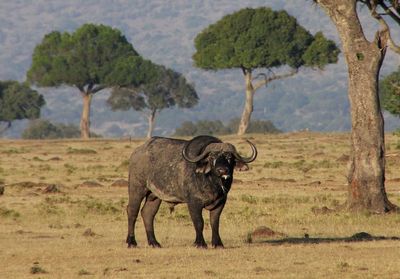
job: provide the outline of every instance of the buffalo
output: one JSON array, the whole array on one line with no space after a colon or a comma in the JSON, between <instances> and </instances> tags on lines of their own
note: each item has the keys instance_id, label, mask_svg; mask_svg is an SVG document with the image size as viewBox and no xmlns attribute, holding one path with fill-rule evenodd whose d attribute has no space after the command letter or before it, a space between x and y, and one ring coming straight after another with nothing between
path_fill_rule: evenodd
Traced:
<instances>
[{"instance_id":1,"label":"buffalo","mask_svg":"<svg viewBox=\"0 0 400 279\"><path fill-rule=\"evenodd\" d=\"M155 236L154 229L154 219L162 200L170 205L172 210L175 205L186 202L196 233L195 246L201 248L207 248L203 235L204 222L202 215L203 208L209 210L212 233L212 247L224 247L219 234L219 222L233 179L234 169L244 171L249 169L247 164L255 160L257 156L257 148L248 140L252 153L249 157L242 157L232 144L223 142L218 138L210 136L198 136L189 141L177 139L158 137L151 138L141 146L134 150L130 158L129 175L129 202L127 207L128 221L128 234L126 242L130 248L137 246L135 235L135 224L143 199L145 199L141 212L149 246L156 247L161 247Z\"/></svg>"}]
</instances>

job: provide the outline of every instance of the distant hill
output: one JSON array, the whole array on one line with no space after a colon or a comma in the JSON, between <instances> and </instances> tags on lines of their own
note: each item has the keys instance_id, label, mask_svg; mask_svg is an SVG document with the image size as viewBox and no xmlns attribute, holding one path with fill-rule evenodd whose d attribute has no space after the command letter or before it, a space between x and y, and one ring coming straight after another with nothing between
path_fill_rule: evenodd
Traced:
<instances>
[{"instance_id":1,"label":"distant hill","mask_svg":"<svg viewBox=\"0 0 400 279\"><path fill-rule=\"evenodd\" d=\"M228 121L241 115L244 98L244 88L242 75L239 70L216 72L207 72L193 67L191 57L194 51L193 40L197 33L223 16L245 7L269 6L274 9L284 9L297 18L300 24L313 33L321 30L329 38L339 42L336 30L328 18L317 6L306 0L297 1L291 0L217 0L137 0L131 1L117 0L53 1L35 0L0 1L0 80L11 79L24 80L26 72L30 65L33 49L42 39L45 34L53 30L72 31L86 22L101 23L120 29L139 52L145 57L183 73L190 81L194 82L200 98L200 104L191 110L180 110L176 109L164 111L157 121L155 134L169 135L184 121L189 120L194 121L203 119ZM322 131L342 131L350 129L349 108L347 97L347 70L341 54L339 64L326 67L325 71L302 70L294 77L273 82L264 90L257 91L255 98L254 118L271 120L280 130L287 131L306 129ZM104 104L109 93L105 92L95 96L93 104L92 128L94 132L108 136L144 136L146 128L146 122L139 112L113 112ZM55 122L72 123L78 124L81 110L81 98L74 88L48 89L37 88L44 94L47 104L43 111L42 117ZM400 58L393 55L386 59L382 73L386 74L396 69L399 64ZM373 31L376 24L367 15L360 15L367 27L366 32L369 37L373 38ZM400 120L386 114L386 129L393 129L400 126ZM18 137L26 123L22 120L6 135L10 137ZM400 32L394 35L400 38Z\"/></svg>"}]
</instances>

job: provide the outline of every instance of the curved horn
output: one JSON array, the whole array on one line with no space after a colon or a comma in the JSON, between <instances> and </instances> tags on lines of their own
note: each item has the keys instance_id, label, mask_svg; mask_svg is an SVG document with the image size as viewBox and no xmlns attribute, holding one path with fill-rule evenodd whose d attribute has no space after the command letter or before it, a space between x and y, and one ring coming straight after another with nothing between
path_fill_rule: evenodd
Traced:
<instances>
[{"instance_id":1,"label":"curved horn","mask_svg":"<svg viewBox=\"0 0 400 279\"><path fill-rule=\"evenodd\" d=\"M205 135L201 135L195 137L189 141L185 144L183 149L182 150L182 155L184 159L190 162L195 163L203 159L207 156L210 151L207 148L208 145L212 143L221 143L223 142L219 139L211 136ZM191 158L189 154L191 154L196 157Z\"/></svg>"},{"instance_id":2,"label":"curved horn","mask_svg":"<svg viewBox=\"0 0 400 279\"><path fill-rule=\"evenodd\" d=\"M187 149L190 143L189 141L188 144L187 142L182 150L182 155L185 160L192 163L196 163L198 162L207 156L209 152L205 149L201 154L193 158L190 158L187 153Z\"/></svg>"},{"instance_id":3,"label":"curved horn","mask_svg":"<svg viewBox=\"0 0 400 279\"><path fill-rule=\"evenodd\" d=\"M236 151L234 154L235 158L245 163L249 163L254 161L256 158L258 153L256 148L255 145L248 140L246 140L247 142L250 146L252 150L252 155L249 157L244 157L240 156Z\"/></svg>"}]
</instances>

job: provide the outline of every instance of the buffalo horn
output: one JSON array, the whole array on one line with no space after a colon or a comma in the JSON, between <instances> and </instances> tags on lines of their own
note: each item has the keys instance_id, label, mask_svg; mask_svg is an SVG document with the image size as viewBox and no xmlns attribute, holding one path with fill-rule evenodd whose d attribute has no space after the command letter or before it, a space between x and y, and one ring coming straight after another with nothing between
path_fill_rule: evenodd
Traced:
<instances>
[{"instance_id":1,"label":"buffalo horn","mask_svg":"<svg viewBox=\"0 0 400 279\"><path fill-rule=\"evenodd\" d=\"M199 155L193 158L190 158L187 153L187 149L189 145L190 144L186 144L183 149L182 151L182 155L185 160L192 163L196 163L203 159L204 158L208 155L208 151L206 150L205 150Z\"/></svg>"},{"instance_id":2,"label":"buffalo horn","mask_svg":"<svg viewBox=\"0 0 400 279\"><path fill-rule=\"evenodd\" d=\"M255 145L248 140L246 140L249 145L251 146L252 152L251 156L249 157L243 157L241 156L236 152L235 151L234 155L236 159L241 161L245 163L249 163L254 161L256 159L258 152L257 154L257 150L255 146Z\"/></svg>"}]
</instances>

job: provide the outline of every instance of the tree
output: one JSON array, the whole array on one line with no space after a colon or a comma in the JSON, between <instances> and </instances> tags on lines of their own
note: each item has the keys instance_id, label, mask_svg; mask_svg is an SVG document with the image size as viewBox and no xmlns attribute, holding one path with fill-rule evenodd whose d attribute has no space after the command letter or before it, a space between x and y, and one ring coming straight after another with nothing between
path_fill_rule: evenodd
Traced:
<instances>
[{"instance_id":1,"label":"tree","mask_svg":"<svg viewBox=\"0 0 400 279\"><path fill-rule=\"evenodd\" d=\"M400 117L400 66L398 70L385 77L380 83L380 95L382 102L382 107L386 110L395 115Z\"/></svg>"},{"instance_id":2,"label":"tree","mask_svg":"<svg viewBox=\"0 0 400 279\"><path fill-rule=\"evenodd\" d=\"M398 208L389 201L385 189L385 155L384 132L384 121L381 111L378 90L378 77L388 46L400 54L400 48L396 46L391 37L390 29L386 21L386 16L394 19L394 24L400 24L400 9L398 0L334 0L315 0L326 12L336 26L341 40L348 68L348 92L350 101L352 125L350 167L348 177L348 193L347 206L349 210L366 210L379 213L389 212ZM365 37L362 26L358 16L357 3L359 2L368 8L372 17L380 23L380 28L376 32L375 37L371 42Z\"/></svg>"},{"instance_id":3,"label":"tree","mask_svg":"<svg viewBox=\"0 0 400 279\"><path fill-rule=\"evenodd\" d=\"M45 35L41 43L35 47L32 59L32 64L27 74L28 80L40 86L47 87L54 87L65 85L76 87L81 94L83 101L83 105L80 125L81 133L81 137L87 139L90 135L90 109L92 97L97 93L106 88L119 85L124 85L124 83L134 84L137 86L144 82L149 76L141 73L141 66L150 63L143 60L119 30L103 25L85 24L71 34L67 32L62 33L55 31Z\"/></svg>"},{"instance_id":4,"label":"tree","mask_svg":"<svg viewBox=\"0 0 400 279\"><path fill-rule=\"evenodd\" d=\"M36 91L31 89L27 83L20 83L16 81L0 81L0 121L3 125L3 127L0 131L1 133L5 130L10 127L13 120L30 119L34 119L40 117L40 109L45 103L43 96Z\"/></svg>"},{"instance_id":5,"label":"tree","mask_svg":"<svg viewBox=\"0 0 400 279\"><path fill-rule=\"evenodd\" d=\"M177 106L181 108L190 108L197 104L198 98L194 86L187 82L184 76L179 73L167 68L163 66L156 65L158 73L153 75L157 77L153 81L138 87L134 84L121 87L117 87L112 90L112 93L107 102L111 106L112 110L128 110L132 108L137 111L142 111L148 119L148 130L147 137L150 138L153 132L155 119L157 113L166 108Z\"/></svg>"},{"instance_id":6,"label":"tree","mask_svg":"<svg viewBox=\"0 0 400 279\"><path fill-rule=\"evenodd\" d=\"M269 8L260 8L254 9L246 8L232 14L224 16L221 20L209 26L196 36L195 41L196 51L193 56L194 63L197 67L209 70L240 68L244 74L246 88L245 92L246 96L245 104L238 131L238 135L243 135L248 127L253 109L253 103L254 93L260 88L275 80L291 76L297 73L301 66L322 68L329 63L336 63L339 51L334 42L325 38L320 31L314 37L297 23L296 19L284 11L274 11ZM272 72L272 68L278 68L282 66L289 66L291 70L284 74L276 75ZM266 68L269 74L261 73L253 77L252 72L258 68Z\"/></svg>"},{"instance_id":7,"label":"tree","mask_svg":"<svg viewBox=\"0 0 400 279\"><path fill-rule=\"evenodd\" d=\"M80 135L80 131L78 127L71 124L51 123L49 120L38 119L31 122L25 130L23 131L22 136L23 139L47 139L70 138L78 138Z\"/></svg>"}]
</instances>

